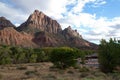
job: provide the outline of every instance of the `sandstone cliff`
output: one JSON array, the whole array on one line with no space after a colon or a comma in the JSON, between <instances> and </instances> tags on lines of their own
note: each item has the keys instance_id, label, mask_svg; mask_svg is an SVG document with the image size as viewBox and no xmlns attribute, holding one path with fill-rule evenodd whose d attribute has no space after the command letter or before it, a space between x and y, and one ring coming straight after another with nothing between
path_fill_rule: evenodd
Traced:
<instances>
[{"instance_id":1,"label":"sandstone cliff","mask_svg":"<svg viewBox=\"0 0 120 80\"><path fill-rule=\"evenodd\" d=\"M17 32L14 28L10 27L6 28L2 29L4 30L0 30L0 44L5 45L19 46L26 47L37 47L36 44L35 45L32 41L32 36L28 35L30 34L25 33L21 33Z\"/></svg>"}]
</instances>

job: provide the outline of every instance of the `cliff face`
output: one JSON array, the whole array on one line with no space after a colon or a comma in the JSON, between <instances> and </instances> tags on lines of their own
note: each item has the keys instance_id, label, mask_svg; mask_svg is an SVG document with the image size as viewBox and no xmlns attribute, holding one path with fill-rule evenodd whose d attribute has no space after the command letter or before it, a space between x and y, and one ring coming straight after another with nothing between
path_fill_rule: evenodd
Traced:
<instances>
[{"instance_id":1,"label":"cliff face","mask_svg":"<svg viewBox=\"0 0 120 80\"><path fill-rule=\"evenodd\" d=\"M36 43L35 45L32 41L32 36L28 35L30 34L25 33L21 33L17 32L14 28L10 27L6 28L2 29L4 30L0 30L0 44L9 45L16 46L29 47L36 47Z\"/></svg>"},{"instance_id":2,"label":"cliff face","mask_svg":"<svg viewBox=\"0 0 120 80\"><path fill-rule=\"evenodd\" d=\"M74 47L82 49L96 49L97 45L96 45L85 40L82 37L77 31L78 30L72 30L70 26L67 28L63 30L62 30L60 25L57 21L52 19L44 14L45 13L40 12L37 10L35 10L24 23L19 26L20 27L15 28L15 26L8 20L3 17L0 17L0 44L11 45L15 46L30 47L34 47L32 48L39 47L54 47L65 46Z\"/></svg>"}]
</instances>

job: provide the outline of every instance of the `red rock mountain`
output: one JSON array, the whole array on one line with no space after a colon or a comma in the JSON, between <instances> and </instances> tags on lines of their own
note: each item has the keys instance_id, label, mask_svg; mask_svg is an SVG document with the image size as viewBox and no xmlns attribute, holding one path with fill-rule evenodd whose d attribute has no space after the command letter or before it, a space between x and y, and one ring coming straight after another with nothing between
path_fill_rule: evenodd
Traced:
<instances>
[{"instance_id":1,"label":"red rock mountain","mask_svg":"<svg viewBox=\"0 0 120 80\"><path fill-rule=\"evenodd\" d=\"M96 49L97 45L96 45L85 40L82 37L77 31L78 30L72 30L70 26L67 28L63 30L62 30L60 25L57 21L52 19L44 14L45 13L40 12L37 10L35 10L29 17L25 22L15 29L15 26L8 20L3 17L0 17L0 44L12 45L16 46L31 47L55 47L64 46L75 47L83 49Z\"/></svg>"},{"instance_id":2,"label":"red rock mountain","mask_svg":"<svg viewBox=\"0 0 120 80\"><path fill-rule=\"evenodd\" d=\"M42 31L52 33L57 33L61 31L62 31L61 27L57 21L52 19L44 14L45 13L40 12L37 10L35 10L33 14L30 15L27 21L22 24L21 25L18 29L18 30L27 32L28 33L32 33L32 34L36 32Z\"/></svg>"},{"instance_id":3,"label":"red rock mountain","mask_svg":"<svg viewBox=\"0 0 120 80\"><path fill-rule=\"evenodd\" d=\"M32 36L28 34L23 32L19 32L15 30L15 27L10 21L3 17L0 17L0 44L3 45L10 45L15 46L30 47L37 47L37 45L36 44L32 42L33 37Z\"/></svg>"}]
</instances>

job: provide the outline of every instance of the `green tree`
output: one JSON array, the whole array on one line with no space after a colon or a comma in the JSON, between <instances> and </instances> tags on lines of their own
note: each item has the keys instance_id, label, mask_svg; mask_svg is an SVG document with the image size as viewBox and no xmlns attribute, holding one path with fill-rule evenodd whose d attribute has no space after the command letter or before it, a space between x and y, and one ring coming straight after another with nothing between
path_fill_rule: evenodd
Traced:
<instances>
[{"instance_id":1,"label":"green tree","mask_svg":"<svg viewBox=\"0 0 120 80\"><path fill-rule=\"evenodd\" d=\"M113 41L112 37L109 41L108 43L107 41L103 39L101 40L101 44L99 46L99 58L100 68L102 71L107 73L108 72L113 72L113 71L115 67L120 65L120 61L119 63L120 59L120 43L119 45L118 41L117 41L114 39Z\"/></svg>"},{"instance_id":2,"label":"green tree","mask_svg":"<svg viewBox=\"0 0 120 80\"><path fill-rule=\"evenodd\" d=\"M23 52L23 48L19 47L12 47L10 48L12 52L11 55L12 60L13 58L13 63L23 63L25 60L24 61L25 57L25 53Z\"/></svg>"},{"instance_id":3,"label":"green tree","mask_svg":"<svg viewBox=\"0 0 120 80\"><path fill-rule=\"evenodd\" d=\"M33 53L33 55L32 53L29 59L30 64L31 63L35 63L37 60L37 54Z\"/></svg>"},{"instance_id":4,"label":"green tree","mask_svg":"<svg viewBox=\"0 0 120 80\"><path fill-rule=\"evenodd\" d=\"M33 48L27 48L24 50L26 54L26 61L31 63L32 62L33 63L37 61L37 52L36 54Z\"/></svg>"},{"instance_id":5,"label":"green tree","mask_svg":"<svg viewBox=\"0 0 120 80\"><path fill-rule=\"evenodd\" d=\"M0 64L10 64L11 62L11 57L10 56L11 52L9 48L10 47L5 46L7 47L1 47L0 50Z\"/></svg>"},{"instance_id":6,"label":"green tree","mask_svg":"<svg viewBox=\"0 0 120 80\"><path fill-rule=\"evenodd\" d=\"M64 69L70 67L71 66L75 66L76 64L76 59L75 61L76 57L73 49L65 47L61 47L63 48L57 48L53 50L50 56L50 61L53 62L54 65L58 68Z\"/></svg>"}]
</instances>

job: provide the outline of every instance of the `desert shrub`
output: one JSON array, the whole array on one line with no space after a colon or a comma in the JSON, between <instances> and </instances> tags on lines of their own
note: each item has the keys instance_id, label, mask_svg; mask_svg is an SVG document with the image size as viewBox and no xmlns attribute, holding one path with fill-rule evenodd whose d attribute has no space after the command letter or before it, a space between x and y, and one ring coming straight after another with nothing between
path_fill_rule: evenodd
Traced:
<instances>
[{"instance_id":1,"label":"desert shrub","mask_svg":"<svg viewBox=\"0 0 120 80\"><path fill-rule=\"evenodd\" d=\"M83 72L82 74L81 72L80 78L84 78L88 76L89 74L90 73Z\"/></svg>"},{"instance_id":2,"label":"desert shrub","mask_svg":"<svg viewBox=\"0 0 120 80\"><path fill-rule=\"evenodd\" d=\"M86 67L80 67L79 70L81 72L88 72L90 70Z\"/></svg>"},{"instance_id":3,"label":"desert shrub","mask_svg":"<svg viewBox=\"0 0 120 80\"><path fill-rule=\"evenodd\" d=\"M55 75L49 74L43 77L45 80L56 80L57 78Z\"/></svg>"},{"instance_id":4,"label":"desert shrub","mask_svg":"<svg viewBox=\"0 0 120 80\"><path fill-rule=\"evenodd\" d=\"M109 77L113 80L120 80L120 73L109 73L107 74L108 76Z\"/></svg>"},{"instance_id":5,"label":"desert shrub","mask_svg":"<svg viewBox=\"0 0 120 80\"><path fill-rule=\"evenodd\" d=\"M27 68L27 66L18 66L17 69L20 70L26 70Z\"/></svg>"},{"instance_id":6,"label":"desert shrub","mask_svg":"<svg viewBox=\"0 0 120 80\"><path fill-rule=\"evenodd\" d=\"M29 61L31 63L35 63L37 60L37 54L32 53L30 56Z\"/></svg>"},{"instance_id":7,"label":"desert shrub","mask_svg":"<svg viewBox=\"0 0 120 80\"><path fill-rule=\"evenodd\" d=\"M45 62L49 61L49 56L47 55L48 54L43 51L41 51L37 53L38 58L37 56L37 62Z\"/></svg>"},{"instance_id":8,"label":"desert shrub","mask_svg":"<svg viewBox=\"0 0 120 80\"><path fill-rule=\"evenodd\" d=\"M0 80L2 80L3 76L4 75L0 74Z\"/></svg>"},{"instance_id":9,"label":"desert shrub","mask_svg":"<svg viewBox=\"0 0 120 80\"><path fill-rule=\"evenodd\" d=\"M39 75L37 71L27 71L26 70L25 75L31 76L35 76Z\"/></svg>"},{"instance_id":10,"label":"desert shrub","mask_svg":"<svg viewBox=\"0 0 120 80\"><path fill-rule=\"evenodd\" d=\"M98 71L95 71L90 73L96 77L100 77L100 76L105 78L106 76L106 74L102 72Z\"/></svg>"},{"instance_id":11,"label":"desert shrub","mask_svg":"<svg viewBox=\"0 0 120 80\"><path fill-rule=\"evenodd\" d=\"M67 73L72 74L74 74L74 71L70 70L68 71L67 72Z\"/></svg>"}]
</instances>

